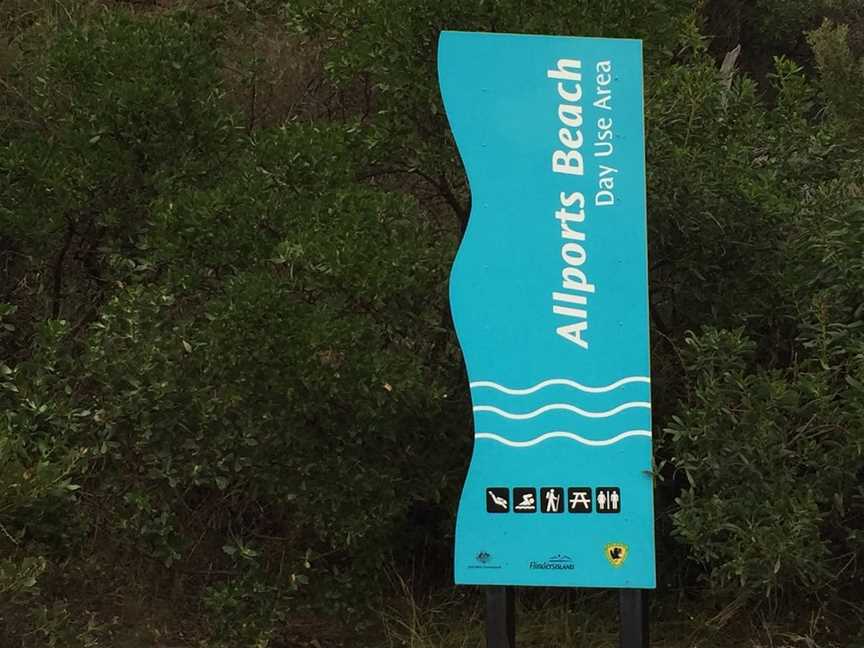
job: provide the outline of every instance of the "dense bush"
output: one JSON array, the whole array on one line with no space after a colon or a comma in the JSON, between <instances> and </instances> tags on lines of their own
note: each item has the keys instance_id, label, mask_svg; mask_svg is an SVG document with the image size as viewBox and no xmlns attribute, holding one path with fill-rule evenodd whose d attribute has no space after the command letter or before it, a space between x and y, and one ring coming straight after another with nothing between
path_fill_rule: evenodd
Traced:
<instances>
[{"instance_id":1,"label":"dense bush","mask_svg":"<svg viewBox=\"0 0 864 648\"><path fill-rule=\"evenodd\" d=\"M699 276L696 299L704 299L695 312L711 312L712 328L684 334L685 398L667 430L671 464L687 478L672 516L676 533L708 570L713 585L732 591L740 587L739 597L788 595L854 586L861 578L861 481L864 464L864 426L861 418L860 353L864 330L860 256L862 203L859 142L854 136L854 116L842 114L848 94L858 92L856 83L838 81L852 72L844 32L827 25L811 35L825 85L835 92L818 96L791 62L779 60L774 77L777 95L773 109L748 99L748 108L726 104L751 120L751 127L717 137L725 155L737 160L742 170L734 174L718 161L716 179L696 183L698 193L716 185L714 204L728 196L748 203L717 213L706 206L700 213L710 218L707 227L690 223L691 240L675 241L675 249L688 249L695 258L682 268L674 256L664 272ZM676 309L669 318L695 330L701 322L680 317ZM690 292L677 289L667 308L675 309ZM819 101L829 119L811 118ZM719 226L713 237L705 233Z\"/></svg>"},{"instance_id":2,"label":"dense bush","mask_svg":"<svg viewBox=\"0 0 864 648\"><path fill-rule=\"evenodd\" d=\"M854 31L829 21L809 35L817 77L780 55L761 84L742 74L720 74L690 2L535 3L507 2L224 2L196 12L107 9L85 2L68 11L47 0L43 8L26 13L15 3L0 7L0 72L0 350L0 624L23 645L94 645L116 639L105 600L123 582L127 600L169 597L181 610L197 612L201 637L229 646L272 644L299 613L322 608L350 619L380 591L384 570L422 564L432 580L446 576L451 518L470 446L467 395L447 307L446 276L471 204L438 96L433 52L441 28L645 37L649 212L660 528L672 528L675 542L661 538L670 565L689 555L717 596L776 603L802 594L826 596L860 585L864 511L864 261L864 207L860 103L864 77ZM777 48L824 15L841 20L848 10L762 3L760 30L782 15ZM294 78L270 77L285 59ZM275 97L282 83L298 96Z\"/></svg>"}]
</instances>

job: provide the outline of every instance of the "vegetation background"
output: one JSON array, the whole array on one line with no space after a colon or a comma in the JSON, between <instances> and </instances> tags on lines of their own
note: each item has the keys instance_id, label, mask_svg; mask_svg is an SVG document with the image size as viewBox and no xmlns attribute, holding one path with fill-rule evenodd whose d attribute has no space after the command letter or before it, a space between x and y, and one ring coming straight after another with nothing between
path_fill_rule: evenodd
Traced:
<instances>
[{"instance_id":1,"label":"vegetation background","mask_svg":"<svg viewBox=\"0 0 864 648\"><path fill-rule=\"evenodd\" d=\"M624 0L553 2L546 0L3 0L0 4L0 646L192 646L208 647L475 646L481 642L480 592L449 586L453 515L470 447L468 392L447 306L446 277L470 208L469 194L438 95L434 53L440 29L637 37L645 40L659 589L654 599L655 637L663 646L864 646L864 110L864 3L860 0ZM614 597L602 592L524 591L520 606L520 642L526 646L609 646L615 643Z\"/></svg>"}]
</instances>

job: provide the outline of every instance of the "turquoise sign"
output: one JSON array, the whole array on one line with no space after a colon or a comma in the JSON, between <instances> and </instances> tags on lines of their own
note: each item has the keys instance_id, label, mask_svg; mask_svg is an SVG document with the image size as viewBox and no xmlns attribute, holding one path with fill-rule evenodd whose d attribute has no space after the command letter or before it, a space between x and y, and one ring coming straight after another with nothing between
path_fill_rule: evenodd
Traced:
<instances>
[{"instance_id":1,"label":"turquoise sign","mask_svg":"<svg viewBox=\"0 0 864 648\"><path fill-rule=\"evenodd\" d=\"M643 112L641 42L630 40L448 32L441 34L438 56L440 86L448 118L468 176L472 197L471 218L452 270L450 295L453 317L469 374L475 429L473 454L458 510L455 555L455 581L466 584L649 588L655 587Z\"/></svg>"}]
</instances>

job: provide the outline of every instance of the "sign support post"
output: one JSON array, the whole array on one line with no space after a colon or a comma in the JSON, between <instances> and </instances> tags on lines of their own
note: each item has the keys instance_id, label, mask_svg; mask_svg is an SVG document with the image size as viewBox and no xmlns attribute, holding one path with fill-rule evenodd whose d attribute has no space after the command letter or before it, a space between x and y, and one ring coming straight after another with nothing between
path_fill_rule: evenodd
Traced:
<instances>
[{"instance_id":1,"label":"sign support post","mask_svg":"<svg viewBox=\"0 0 864 648\"><path fill-rule=\"evenodd\" d=\"M515 648L515 588L511 586L492 586L486 588L486 642L487 648Z\"/></svg>"},{"instance_id":2,"label":"sign support post","mask_svg":"<svg viewBox=\"0 0 864 648\"><path fill-rule=\"evenodd\" d=\"M641 589L621 589L619 602L620 618L620 648L649 648L649 640L648 591Z\"/></svg>"}]
</instances>

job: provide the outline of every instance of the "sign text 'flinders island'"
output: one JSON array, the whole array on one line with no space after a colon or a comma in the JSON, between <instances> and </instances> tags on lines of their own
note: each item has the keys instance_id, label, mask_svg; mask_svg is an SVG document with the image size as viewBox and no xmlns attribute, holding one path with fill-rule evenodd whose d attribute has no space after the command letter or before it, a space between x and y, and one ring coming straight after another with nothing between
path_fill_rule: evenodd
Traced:
<instances>
[{"instance_id":1,"label":"sign text 'flinders island'","mask_svg":"<svg viewBox=\"0 0 864 648\"><path fill-rule=\"evenodd\" d=\"M438 58L440 86L450 124L467 173L472 195L472 214L450 278L452 313L468 370L474 413L474 449L457 516L455 571L458 584L651 588L655 586L648 330L645 191L641 42L630 40L445 32L440 38Z\"/></svg>"}]
</instances>

